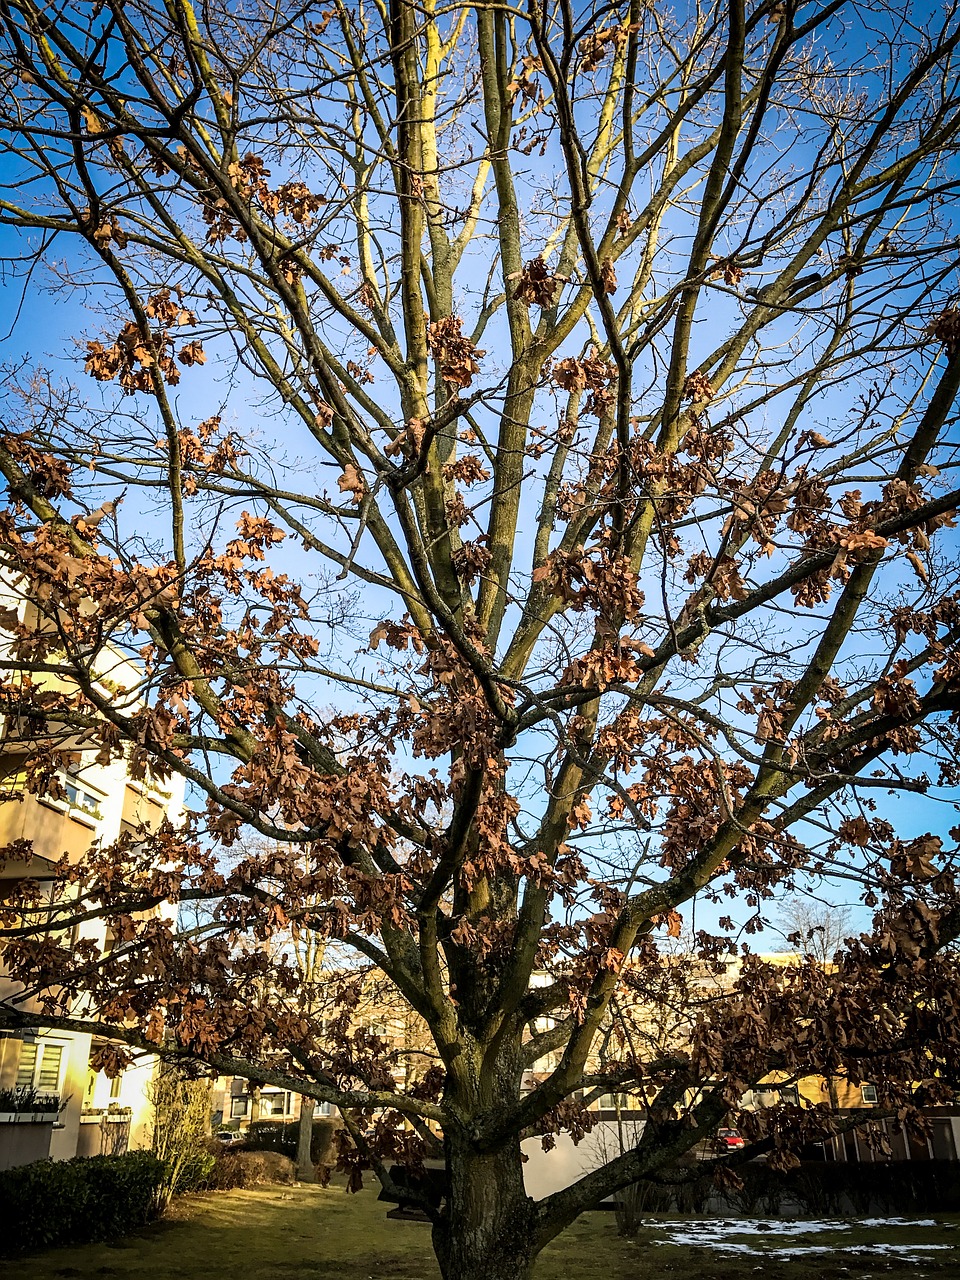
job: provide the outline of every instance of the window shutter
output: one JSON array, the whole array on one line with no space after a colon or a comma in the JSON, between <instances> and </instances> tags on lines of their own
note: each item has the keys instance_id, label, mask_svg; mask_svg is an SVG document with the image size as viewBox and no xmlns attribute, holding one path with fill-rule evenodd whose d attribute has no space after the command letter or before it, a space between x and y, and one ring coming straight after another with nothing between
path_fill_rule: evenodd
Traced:
<instances>
[{"instance_id":1,"label":"window shutter","mask_svg":"<svg viewBox=\"0 0 960 1280\"><path fill-rule=\"evenodd\" d=\"M37 1079L37 1087L41 1092L54 1093L59 1090L60 1072L63 1050L62 1046L47 1044L43 1048L40 1070Z\"/></svg>"},{"instance_id":2,"label":"window shutter","mask_svg":"<svg viewBox=\"0 0 960 1280\"><path fill-rule=\"evenodd\" d=\"M28 1088L33 1087L34 1075L37 1059L37 1044L33 1042L22 1042L19 1063L15 1084L16 1088Z\"/></svg>"}]
</instances>

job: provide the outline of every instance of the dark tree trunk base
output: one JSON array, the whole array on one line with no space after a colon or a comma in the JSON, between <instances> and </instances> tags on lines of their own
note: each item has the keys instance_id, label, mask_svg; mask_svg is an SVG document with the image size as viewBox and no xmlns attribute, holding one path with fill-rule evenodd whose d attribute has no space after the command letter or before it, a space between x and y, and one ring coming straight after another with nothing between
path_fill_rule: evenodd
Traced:
<instances>
[{"instance_id":1,"label":"dark tree trunk base","mask_svg":"<svg viewBox=\"0 0 960 1280\"><path fill-rule=\"evenodd\" d=\"M442 1276L446 1280L528 1280L536 1253L534 1225L535 1215L534 1203L524 1189L519 1145L512 1149L491 1154L459 1151L449 1153L449 1195L446 1212L433 1231L434 1244Z\"/></svg>"}]
</instances>

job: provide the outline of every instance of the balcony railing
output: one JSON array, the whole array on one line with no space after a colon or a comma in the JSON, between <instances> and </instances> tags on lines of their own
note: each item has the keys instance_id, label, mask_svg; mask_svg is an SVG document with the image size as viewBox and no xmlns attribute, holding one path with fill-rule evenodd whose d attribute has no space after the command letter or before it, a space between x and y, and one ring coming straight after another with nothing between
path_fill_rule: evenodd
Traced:
<instances>
[{"instance_id":1,"label":"balcony railing","mask_svg":"<svg viewBox=\"0 0 960 1280\"><path fill-rule=\"evenodd\" d=\"M132 1107L112 1103L107 1107L83 1107L81 1114L81 1123L97 1122L102 1123L106 1122L111 1123L130 1122L132 1115Z\"/></svg>"},{"instance_id":2,"label":"balcony railing","mask_svg":"<svg viewBox=\"0 0 960 1280\"><path fill-rule=\"evenodd\" d=\"M32 1121L49 1123L55 1120L61 1105L59 1095L50 1093L42 1093L31 1087L21 1086L12 1088L0 1088L0 1122Z\"/></svg>"}]
</instances>

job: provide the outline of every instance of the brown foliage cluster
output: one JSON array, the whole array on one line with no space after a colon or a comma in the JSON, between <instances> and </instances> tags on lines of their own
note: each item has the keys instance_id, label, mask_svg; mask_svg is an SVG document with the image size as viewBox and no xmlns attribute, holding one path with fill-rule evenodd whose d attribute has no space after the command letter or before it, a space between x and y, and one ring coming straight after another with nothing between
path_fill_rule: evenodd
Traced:
<instances>
[{"instance_id":1,"label":"brown foliage cluster","mask_svg":"<svg viewBox=\"0 0 960 1280\"><path fill-rule=\"evenodd\" d=\"M195 339L184 343L177 352L177 341L170 328L196 325L196 314L173 299L170 290L164 289L150 297L144 307L144 316L159 321L159 328L151 329L144 324L131 321L125 324L109 347L98 341L88 341L84 368L97 381L110 381L116 378L125 392L153 392L155 370L167 385L176 385L180 380L179 364L186 367L205 364L206 356L201 343Z\"/></svg>"},{"instance_id":2,"label":"brown foliage cluster","mask_svg":"<svg viewBox=\"0 0 960 1280\"><path fill-rule=\"evenodd\" d=\"M455 387L468 388L480 370L480 360L485 353L479 350L469 338L462 334L462 318L455 316L449 316L431 323L429 330L429 339L431 350L437 362L442 380Z\"/></svg>"}]
</instances>

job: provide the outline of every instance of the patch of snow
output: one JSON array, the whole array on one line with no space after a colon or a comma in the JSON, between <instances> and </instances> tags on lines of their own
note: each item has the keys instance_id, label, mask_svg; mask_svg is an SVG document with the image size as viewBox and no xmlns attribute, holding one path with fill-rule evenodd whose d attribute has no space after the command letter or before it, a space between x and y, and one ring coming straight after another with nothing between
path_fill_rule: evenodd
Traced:
<instances>
[{"instance_id":1,"label":"patch of snow","mask_svg":"<svg viewBox=\"0 0 960 1280\"><path fill-rule=\"evenodd\" d=\"M879 1243L866 1246L860 1246L858 1251L867 1252L898 1254L921 1251L942 1250L951 1250L953 1246L946 1244L899 1244Z\"/></svg>"},{"instance_id":2,"label":"patch of snow","mask_svg":"<svg viewBox=\"0 0 960 1280\"><path fill-rule=\"evenodd\" d=\"M939 1224L933 1219L892 1218L813 1220L770 1220L762 1218L716 1219L678 1222L676 1227L670 1222L661 1223L662 1229L688 1231L716 1236L733 1235L764 1234L768 1232L783 1236L814 1234L825 1231L833 1232L860 1228L935 1227Z\"/></svg>"},{"instance_id":3,"label":"patch of snow","mask_svg":"<svg viewBox=\"0 0 960 1280\"><path fill-rule=\"evenodd\" d=\"M854 1224L864 1227L872 1227L881 1228L890 1226L933 1227L939 1225L935 1219L911 1219L895 1218L871 1218L857 1219Z\"/></svg>"},{"instance_id":4,"label":"patch of snow","mask_svg":"<svg viewBox=\"0 0 960 1280\"><path fill-rule=\"evenodd\" d=\"M658 1223L657 1227L667 1238L655 1243L712 1248L725 1255L746 1255L785 1259L813 1255L857 1255L896 1256L905 1261L922 1262L924 1254L953 1248L946 1244L903 1244L882 1242L859 1245L835 1245L797 1244L764 1248L764 1239L767 1235L780 1238L814 1235L823 1232L840 1232L857 1228L937 1227L935 1219L850 1219L770 1222L764 1219L751 1219L720 1219L672 1224L668 1222ZM742 1237L755 1237L748 1241Z\"/></svg>"},{"instance_id":5,"label":"patch of snow","mask_svg":"<svg viewBox=\"0 0 960 1280\"><path fill-rule=\"evenodd\" d=\"M853 1255L868 1253L879 1255L910 1255L920 1252L949 1249L952 1247L944 1244L872 1244L855 1246L798 1246L764 1251L765 1256L787 1257L802 1256L814 1254ZM904 1258L909 1261L918 1259Z\"/></svg>"}]
</instances>

